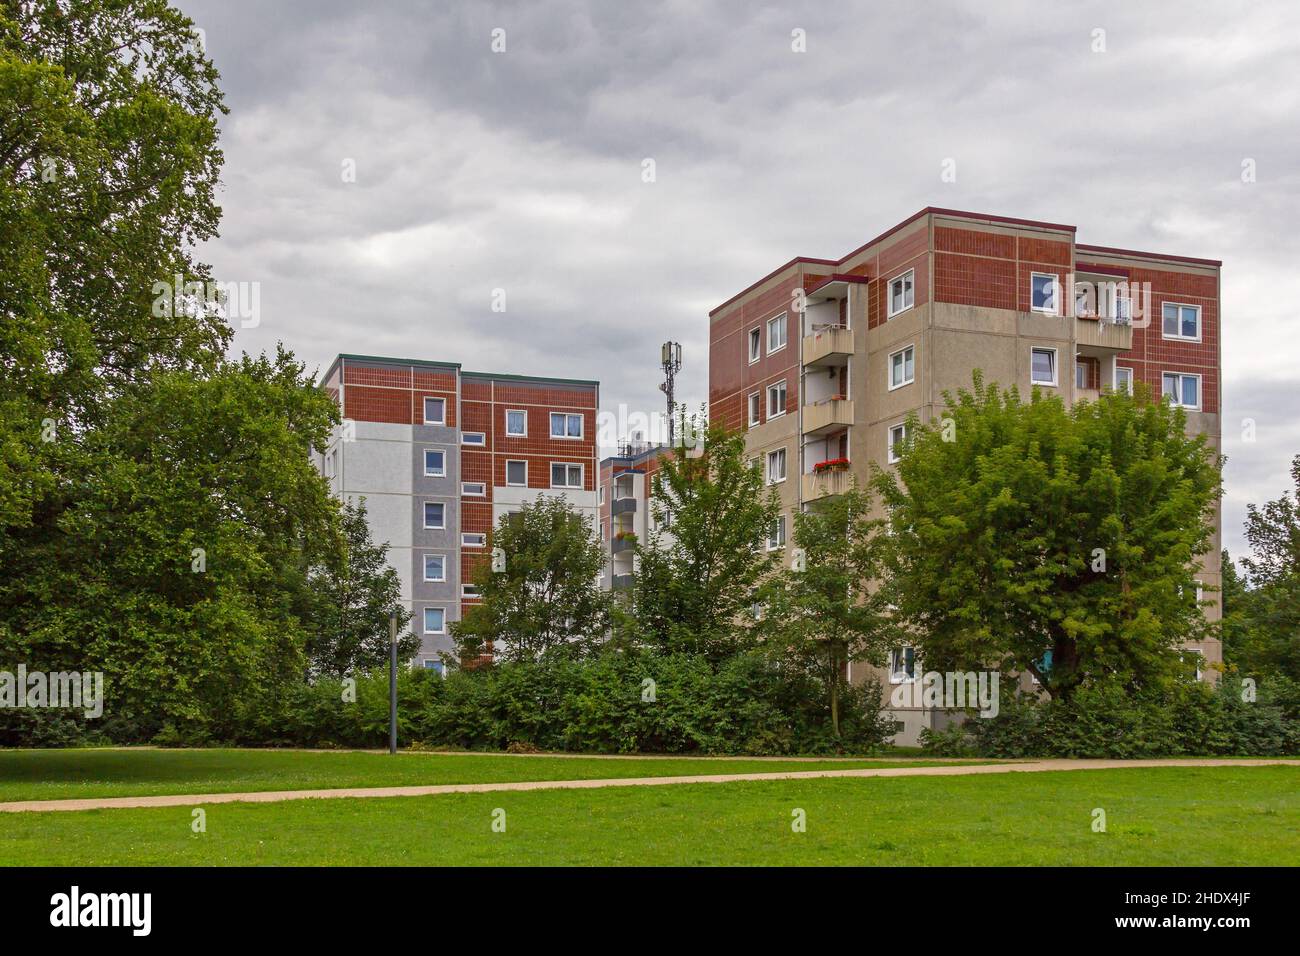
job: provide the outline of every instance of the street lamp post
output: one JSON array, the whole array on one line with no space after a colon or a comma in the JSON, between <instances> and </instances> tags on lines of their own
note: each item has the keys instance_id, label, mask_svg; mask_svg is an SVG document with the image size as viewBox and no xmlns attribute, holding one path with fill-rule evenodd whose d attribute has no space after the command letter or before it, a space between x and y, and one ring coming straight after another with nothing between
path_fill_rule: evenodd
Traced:
<instances>
[{"instance_id":1,"label":"street lamp post","mask_svg":"<svg viewBox=\"0 0 1300 956\"><path fill-rule=\"evenodd\" d=\"M397 670L398 662L397 611L392 611L389 619L390 629L390 664L389 685L390 697L389 720L389 753L395 755L397 751Z\"/></svg>"}]
</instances>

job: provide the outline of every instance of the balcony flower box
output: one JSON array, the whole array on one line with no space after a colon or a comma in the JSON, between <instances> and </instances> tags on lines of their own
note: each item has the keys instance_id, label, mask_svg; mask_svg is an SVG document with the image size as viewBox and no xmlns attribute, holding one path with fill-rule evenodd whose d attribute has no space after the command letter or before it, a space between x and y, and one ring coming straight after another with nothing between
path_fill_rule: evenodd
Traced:
<instances>
[{"instance_id":1,"label":"balcony flower box","mask_svg":"<svg viewBox=\"0 0 1300 956\"><path fill-rule=\"evenodd\" d=\"M813 469L814 473L820 474L828 472L839 471L843 471L849 469L849 460L845 458L836 458L827 460L814 464Z\"/></svg>"}]
</instances>

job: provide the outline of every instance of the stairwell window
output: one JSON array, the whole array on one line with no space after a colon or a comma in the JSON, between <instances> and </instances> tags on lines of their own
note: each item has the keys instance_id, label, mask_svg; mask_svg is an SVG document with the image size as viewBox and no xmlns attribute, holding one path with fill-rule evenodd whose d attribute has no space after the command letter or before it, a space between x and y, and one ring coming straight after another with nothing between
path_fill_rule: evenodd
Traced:
<instances>
[{"instance_id":1,"label":"stairwell window","mask_svg":"<svg viewBox=\"0 0 1300 956\"><path fill-rule=\"evenodd\" d=\"M784 348L787 343L787 328L788 324L787 315L784 313L767 321L767 334L768 340L767 349L769 355Z\"/></svg>"},{"instance_id":2,"label":"stairwell window","mask_svg":"<svg viewBox=\"0 0 1300 956\"><path fill-rule=\"evenodd\" d=\"M1059 278L1054 274L1032 272L1031 277L1031 311L1053 314L1059 314Z\"/></svg>"},{"instance_id":3,"label":"stairwell window","mask_svg":"<svg viewBox=\"0 0 1300 956\"><path fill-rule=\"evenodd\" d=\"M1058 385L1056 361L1057 357L1057 350L1053 348L1032 348L1031 353L1031 380L1032 384L1048 386L1054 386Z\"/></svg>"},{"instance_id":4,"label":"stairwell window","mask_svg":"<svg viewBox=\"0 0 1300 956\"><path fill-rule=\"evenodd\" d=\"M748 338L749 354L749 363L753 364L759 361L761 357L761 329L756 327L750 330Z\"/></svg>"},{"instance_id":5,"label":"stairwell window","mask_svg":"<svg viewBox=\"0 0 1300 956\"><path fill-rule=\"evenodd\" d=\"M769 386L767 391L768 397L768 403L767 416L769 420L786 414L787 396L787 384L784 380L776 384Z\"/></svg>"},{"instance_id":6,"label":"stairwell window","mask_svg":"<svg viewBox=\"0 0 1300 956\"><path fill-rule=\"evenodd\" d=\"M1167 302L1162 305L1162 338L1201 342L1201 307Z\"/></svg>"},{"instance_id":7,"label":"stairwell window","mask_svg":"<svg viewBox=\"0 0 1300 956\"><path fill-rule=\"evenodd\" d=\"M1162 376L1162 394L1170 399L1173 404L1188 409L1199 410L1201 406L1200 397L1201 376L1196 374L1176 373L1165 372Z\"/></svg>"},{"instance_id":8,"label":"stairwell window","mask_svg":"<svg viewBox=\"0 0 1300 956\"><path fill-rule=\"evenodd\" d=\"M424 568L423 579L427 582L445 582L445 556L440 554L425 554L424 559Z\"/></svg>"},{"instance_id":9,"label":"stairwell window","mask_svg":"<svg viewBox=\"0 0 1300 956\"><path fill-rule=\"evenodd\" d=\"M910 270L905 273L892 279L889 284L888 311L887 318L892 318L899 314L912 308L914 303L914 270Z\"/></svg>"},{"instance_id":10,"label":"stairwell window","mask_svg":"<svg viewBox=\"0 0 1300 956\"><path fill-rule=\"evenodd\" d=\"M786 450L782 448L767 453L767 481L769 485L786 481Z\"/></svg>"},{"instance_id":11,"label":"stairwell window","mask_svg":"<svg viewBox=\"0 0 1300 956\"><path fill-rule=\"evenodd\" d=\"M425 476L434 477L441 477L445 476L445 454L442 450L426 449L424 453L424 472Z\"/></svg>"},{"instance_id":12,"label":"stairwell window","mask_svg":"<svg viewBox=\"0 0 1300 956\"><path fill-rule=\"evenodd\" d=\"M445 609L441 608L427 607L424 610L424 633L429 634L441 634L445 633Z\"/></svg>"},{"instance_id":13,"label":"stairwell window","mask_svg":"<svg viewBox=\"0 0 1300 956\"><path fill-rule=\"evenodd\" d=\"M424 529L440 530L445 529L445 504L440 502L425 502L423 510L424 514Z\"/></svg>"},{"instance_id":14,"label":"stairwell window","mask_svg":"<svg viewBox=\"0 0 1300 956\"><path fill-rule=\"evenodd\" d=\"M914 381L915 365L914 346L910 345L893 353L889 357L890 368L889 377L889 389L892 390L910 384Z\"/></svg>"}]
</instances>

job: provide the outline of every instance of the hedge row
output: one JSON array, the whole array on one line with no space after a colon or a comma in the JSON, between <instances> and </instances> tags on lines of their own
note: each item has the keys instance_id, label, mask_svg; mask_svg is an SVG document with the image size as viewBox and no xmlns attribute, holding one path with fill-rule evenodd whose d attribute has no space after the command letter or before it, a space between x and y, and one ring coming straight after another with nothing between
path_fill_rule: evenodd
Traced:
<instances>
[{"instance_id":1,"label":"hedge row","mask_svg":"<svg viewBox=\"0 0 1300 956\"><path fill-rule=\"evenodd\" d=\"M1232 755L1255 756L1300 755L1300 685L1281 677L1261 679L1253 690L1237 679L1222 680L1216 689L1203 684L1178 684L1159 690L1138 690L1113 684L1082 688L1069 701L1043 700L1024 695L1009 696L1001 702L999 714L992 718L971 717L963 724L941 732L922 731L922 746L933 754L951 756L1123 758Z\"/></svg>"}]
</instances>

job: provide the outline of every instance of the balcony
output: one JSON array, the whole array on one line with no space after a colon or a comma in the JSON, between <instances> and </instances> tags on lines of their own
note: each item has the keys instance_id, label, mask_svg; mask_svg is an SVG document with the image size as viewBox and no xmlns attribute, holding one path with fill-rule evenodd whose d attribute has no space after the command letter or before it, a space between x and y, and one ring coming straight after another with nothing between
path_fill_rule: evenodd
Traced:
<instances>
[{"instance_id":1,"label":"balcony","mask_svg":"<svg viewBox=\"0 0 1300 956\"><path fill-rule=\"evenodd\" d=\"M837 397L823 400L803 407L803 426L802 430L804 435L820 435L843 429L854 424L854 410L852 400Z\"/></svg>"},{"instance_id":2,"label":"balcony","mask_svg":"<svg viewBox=\"0 0 1300 956\"><path fill-rule=\"evenodd\" d=\"M612 576L612 586L614 590L628 590L632 588L634 584L634 575L630 574L616 574Z\"/></svg>"},{"instance_id":3,"label":"balcony","mask_svg":"<svg viewBox=\"0 0 1300 956\"><path fill-rule=\"evenodd\" d=\"M637 510L637 499L633 497L614 498L611 504L611 514L616 516L622 514L635 513Z\"/></svg>"},{"instance_id":4,"label":"balcony","mask_svg":"<svg viewBox=\"0 0 1300 956\"><path fill-rule=\"evenodd\" d=\"M846 365L854 351L854 336L852 330L844 327L834 326L817 330L803 338L803 363L809 367Z\"/></svg>"},{"instance_id":5,"label":"balcony","mask_svg":"<svg viewBox=\"0 0 1300 956\"><path fill-rule=\"evenodd\" d=\"M628 537L616 537L612 540L611 547L611 553L615 555L632 552L635 549L636 541L635 537L630 536Z\"/></svg>"},{"instance_id":6,"label":"balcony","mask_svg":"<svg viewBox=\"0 0 1300 956\"><path fill-rule=\"evenodd\" d=\"M1133 330L1131 322L1092 318L1075 318L1076 343L1079 353L1099 357L1131 349L1133 341Z\"/></svg>"},{"instance_id":7,"label":"balcony","mask_svg":"<svg viewBox=\"0 0 1300 956\"><path fill-rule=\"evenodd\" d=\"M801 476L801 494L803 502L811 502L844 494L852 487L853 475L848 469L824 470L819 473L806 473Z\"/></svg>"}]
</instances>

